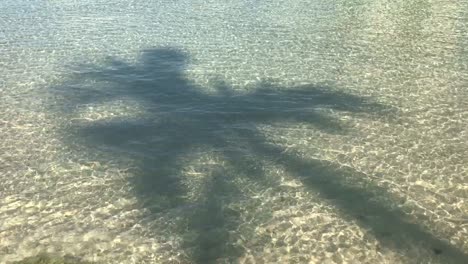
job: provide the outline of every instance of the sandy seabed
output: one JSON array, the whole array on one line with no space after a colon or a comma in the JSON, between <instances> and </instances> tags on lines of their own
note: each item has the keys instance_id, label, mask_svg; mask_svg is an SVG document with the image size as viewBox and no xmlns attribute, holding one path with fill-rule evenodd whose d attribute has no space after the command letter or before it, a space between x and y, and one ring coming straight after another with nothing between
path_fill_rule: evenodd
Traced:
<instances>
[{"instance_id":1,"label":"sandy seabed","mask_svg":"<svg viewBox=\"0 0 468 264\"><path fill-rule=\"evenodd\" d=\"M0 132L0 263L7 263L45 252L103 263L468 263L468 158L467 153L468 87L467 1L331 1L327 3L293 0L287 4L270 1L147 1L30 1L3 1L0 5Z\"/></svg>"}]
</instances>

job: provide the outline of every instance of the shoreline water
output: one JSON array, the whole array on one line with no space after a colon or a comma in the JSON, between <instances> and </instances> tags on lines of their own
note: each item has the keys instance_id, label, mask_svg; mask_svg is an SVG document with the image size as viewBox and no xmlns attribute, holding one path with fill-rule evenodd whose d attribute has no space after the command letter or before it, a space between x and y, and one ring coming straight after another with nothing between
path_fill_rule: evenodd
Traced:
<instances>
[{"instance_id":1,"label":"shoreline water","mask_svg":"<svg viewBox=\"0 0 468 264\"><path fill-rule=\"evenodd\" d=\"M294 0L286 4L269 1L175 1L68 1L7 1L0 3L0 76L0 258L1 264L20 260L44 252L72 256L96 263L256 263L340 263L344 262L377 263L466 263L468 251L466 240L468 158L466 154L468 75L467 1L449 3L437 0L405 1L333 1L325 3Z\"/></svg>"}]
</instances>

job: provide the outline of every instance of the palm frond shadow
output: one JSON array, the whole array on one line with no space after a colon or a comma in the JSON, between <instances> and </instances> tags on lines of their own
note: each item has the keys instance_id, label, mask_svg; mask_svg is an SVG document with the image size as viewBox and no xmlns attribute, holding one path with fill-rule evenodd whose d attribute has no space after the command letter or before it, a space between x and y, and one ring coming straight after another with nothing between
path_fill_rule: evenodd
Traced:
<instances>
[{"instance_id":1,"label":"palm frond shadow","mask_svg":"<svg viewBox=\"0 0 468 264\"><path fill-rule=\"evenodd\" d=\"M357 173L313 160L303 160L285 152L281 147L267 144L267 140L256 128L258 124L277 123L304 123L330 133L344 133L347 129L338 121L323 113L319 109L376 115L388 114L389 108L371 100L336 91L328 87L308 85L297 87L277 87L273 83L263 82L249 92L238 93L222 82L218 82L217 93L206 93L186 79L183 74L188 59L182 52L172 49L161 48L142 51L141 61L134 66L111 58L105 67L81 66L79 73L70 82L55 88L55 92L62 93L73 106L68 105L61 111L68 112L81 105L96 104L128 99L136 100L146 111L145 116L129 119L125 118L97 121L70 128L65 132L71 140L79 136L91 150L99 146L111 148L115 155L127 155L138 164L133 182L135 193L153 213L158 214L185 204L184 197L187 191L178 177L184 165L183 156L200 148L209 148L216 151L235 167L238 175L248 175L252 181L265 181L265 172L255 166L249 156L253 156L257 159L271 159L283 166L310 188L322 193L323 197L332 200L350 219L365 215L372 215L374 220L360 222L362 226L374 232L377 237L387 241L394 239L397 246L403 238L411 243L426 243L445 250L445 255L454 263L468 263L468 258L464 253L434 236L415 223L408 223L403 220L403 213L390 210L384 205L372 203L374 192L358 187L347 186L343 179ZM200 263L209 263L221 258L233 258L242 253L240 249L226 246L229 242L229 230L235 229L236 213L226 211L219 199L231 199L225 190L236 188L219 169L207 179L201 204L191 215L186 228L199 235L187 240L188 247L194 248L193 261ZM249 146L247 150L238 148L235 139ZM381 237L383 232L392 232L392 236ZM92 85L79 85L91 80ZM385 195L385 190L379 190L381 195Z\"/></svg>"},{"instance_id":2,"label":"palm frond shadow","mask_svg":"<svg viewBox=\"0 0 468 264\"><path fill-rule=\"evenodd\" d=\"M436 254L445 253L441 258L441 263L466 263L468 256L464 252L432 234L416 222L411 221L404 212L381 203L379 197L389 195L387 191L383 188L367 182L365 188L358 184L348 182L350 176L358 181L365 179L365 175L350 168L340 168L330 162L315 160L306 160L294 154L284 154L283 148L270 144L265 144L265 140L260 133L249 131L246 137L249 141L252 152L256 155L271 159L287 168L287 171L293 175L305 185L325 199L330 200L348 219L355 220L365 229L372 231L381 244L399 250L405 250L409 243L427 247Z\"/></svg>"}]
</instances>

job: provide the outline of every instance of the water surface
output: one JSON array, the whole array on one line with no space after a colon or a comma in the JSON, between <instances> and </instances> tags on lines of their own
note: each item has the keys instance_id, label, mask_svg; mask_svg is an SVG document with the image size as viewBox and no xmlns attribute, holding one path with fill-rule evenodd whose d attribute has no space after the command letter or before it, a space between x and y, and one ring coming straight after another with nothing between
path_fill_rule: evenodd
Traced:
<instances>
[{"instance_id":1,"label":"water surface","mask_svg":"<svg viewBox=\"0 0 468 264\"><path fill-rule=\"evenodd\" d=\"M0 2L0 197L0 262L16 261L43 251L110 263L467 263L468 189L467 125L468 113L468 2L432 0L404 1L262 1L246 0L224 1L133 1L9 0Z\"/></svg>"}]
</instances>

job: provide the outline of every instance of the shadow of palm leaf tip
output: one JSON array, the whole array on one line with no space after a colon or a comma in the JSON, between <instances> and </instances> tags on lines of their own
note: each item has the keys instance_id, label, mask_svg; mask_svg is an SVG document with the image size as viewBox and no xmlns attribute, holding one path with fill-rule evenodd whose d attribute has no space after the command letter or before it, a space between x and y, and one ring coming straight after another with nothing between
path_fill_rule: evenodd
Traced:
<instances>
[{"instance_id":1,"label":"shadow of palm leaf tip","mask_svg":"<svg viewBox=\"0 0 468 264\"><path fill-rule=\"evenodd\" d=\"M74 105L66 107L74 109L79 105L101 104L115 100L133 99L145 109L145 115L129 118L115 118L83 123L71 127L67 133L73 142L78 135L90 150L100 151L102 146L113 151L105 153L108 159L118 156L127 156L136 166L132 180L135 194L152 213L158 215L182 208L191 208L185 215L184 227L180 228L186 246L193 249L192 255L196 263L210 263L223 258L232 259L242 254L243 250L234 245L231 233L240 225L240 213L223 206L241 198L242 192L234 182L236 177L246 177L251 181L274 188L274 182L268 181L264 169L257 164L268 160L280 165L311 189L332 201L346 217L358 219L360 215L369 215L378 221L358 221L361 226L374 233L381 241L393 241L392 246L395 250L404 250L408 243L427 244L441 249L451 263L468 263L465 253L436 237L419 225L405 222L403 212L393 210L387 205L375 202L376 193L387 196L386 190L369 182L367 189L348 184L345 180L354 177L358 180L366 177L351 169L341 169L334 164L316 160L306 160L288 152L282 147L273 143L259 129L260 124L306 124L330 133L342 133L346 131L339 120L319 109L357 113L367 113L378 116L391 113L391 109L372 100L345 93L329 87L309 85L294 87L282 87L270 82L263 82L245 92L237 92L222 81L215 82L218 93L208 93L185 78L184 71L188 62L188 55L171 47L143 50L139 62L133 65L111 58L102 67L87 66L85 70L75 76L64 92L66 98ZM228 172L224 167L216 165L202 169L203 173L210 176L204 178L202 197L195 202L187 200L187 186L182 183L182 172L187 161L184 157L192 153L204 153L208 150L223 158L232 170ZM383 226L392 236L379 236L383 231ZM91 80L94 86L79 85Z\"/></svg>"}]
</instances>

